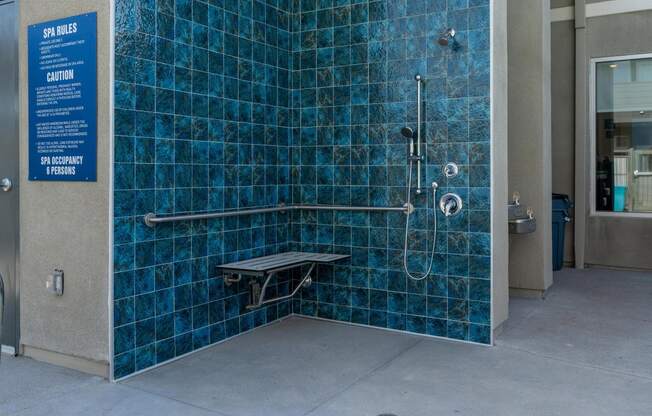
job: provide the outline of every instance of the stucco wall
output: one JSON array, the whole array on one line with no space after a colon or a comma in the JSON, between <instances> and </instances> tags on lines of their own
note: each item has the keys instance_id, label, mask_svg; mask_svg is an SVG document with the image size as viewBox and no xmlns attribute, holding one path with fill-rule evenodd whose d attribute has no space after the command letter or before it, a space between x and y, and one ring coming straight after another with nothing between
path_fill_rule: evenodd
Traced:
<instances>
[{"instance_id":1,"label":"stucco wall","mask_svg":"<svg viewBox=\"0 0 652 416\"><path fill-rule=\"evenodd\" d=\"M109 69L110 47L110 0L21 0L20 5L20 105L21 217L20 221L21 339L26 355L37 355L41 358L47 357L44 351L63 354L97 362L96 370L105 368L109 355L108 323L109 253L110 123L110 73ZM28 153L27 25L92 11L98 12L98 179L97 183L59 182L28 182ZM65 270L65 292L61 298L53 295L45 289L45 278L55 267Z\"/></svg>"},{"instance_id":2,"label":"stucco wall","mask_svg":"<svg viewBox=\"0 0 652 416\"><path fill-rule=\"evenodd\" d=\"M551 235L551 180L550 176L551 162L550 105L549 0L508 0L509 95L509 193L520 192L522 204L533 208L537 221L537 231L531 234L510 236L510 249L509 280L511 288L539 291L547 289L552 283L551 256L552 252Z\"/></svg>"},{"instance_id":3,"label":"stucco wall","mask_svg":"<svg viewBox=\"0 0 652 416\"><path fill-rule=\"evenodd\" d=\"M553 165L552 174L553 192L568 193L575 200L582 195L577 195L574 188L575 162L573 149L575 145L574 88L575 69L574 40L575 36L572 21L552 23L552 98L553 102L552 125L552 155ZM586 264L647 269L652 268L652 261L647 254L650 239L652 235L652 223L649 219L596 217L587 218L586 245ZM648 53L652 52L648 39L652 36L652 30L649 25L652 15L652 11L639 12L589 18L587 22L587 60L598 57ZM572 245L573 237L573 227L567 227L566 262L574 261ZM588 202L588 190L585 196Z\"/></svg>"},{"instance_id":4,"label":"stucco wall","mask_svg":"<svg viewBox=\"0 0 652 416\"><path fill-rule=\"evenodd\" d=\"M569 195L571 200L575 200L574 166L575 162L575 65L574 25L573 21L552 22L551 31L551 67L552 103L552 192ZM570 263L574 262L574 252L573 248L574 230L573 223L566 226L565 262Z\"/></svg>"},{"instance_id":5,"label":"stucco wall","mask_svg":"<svg viewBox=\"0 0 652 416\"><path fill-rule=\"evenodd\" d=\"M492 299L492 324L494 329L499 327L508 317L509 293L509 250L503 250L509 243L507 220L507 212L504 208L504 203L508 197L508 78L507 21L507 0L494 0L492 12L492 107L492 185L492 247L492 278L493 282Z\"/></svg>"}]
</instances>

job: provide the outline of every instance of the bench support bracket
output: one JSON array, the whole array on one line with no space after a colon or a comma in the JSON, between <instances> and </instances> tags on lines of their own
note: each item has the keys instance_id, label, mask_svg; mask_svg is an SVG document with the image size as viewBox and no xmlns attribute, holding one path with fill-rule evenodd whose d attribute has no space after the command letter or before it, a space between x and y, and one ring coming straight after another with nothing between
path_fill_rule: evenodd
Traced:
<instances>
[{"instance_id":1,"label":"bench support bracket","mask_svg":"<svg viewBox=\"0 0 652 416\"><path fill-rule=\"evenodd\" d=\"M265 299L266 291L270 281L276 276L277 271L268 272L261 289L258 282L251 283L251 297L252 303L246 307L250 310L257 309L267 304L292 298L302 288L308 288L312 283L312 279L311 275L317 263L307 263L311 265L308 270L294 290L290 294L269 299ZM259 288L255 288L257 284Z\"/></svg>"}]
</instances>

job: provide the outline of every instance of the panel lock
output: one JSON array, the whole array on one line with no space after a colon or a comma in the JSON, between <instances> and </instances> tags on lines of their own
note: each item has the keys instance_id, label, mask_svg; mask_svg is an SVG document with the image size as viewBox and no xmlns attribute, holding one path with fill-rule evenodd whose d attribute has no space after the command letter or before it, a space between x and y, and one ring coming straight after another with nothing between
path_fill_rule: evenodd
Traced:
<instances>
[{"instance_id":1,"label":"panel lock","mask_svg":"<svg viewBox=\"0 0 652 416\"><path fill-rule=\"evenodd\" d=\"M46 287L49 291L58 296L63 296L64 280L64 274L63 270L55 269L53 273L48 276L46 282Z\"/></svg>"}]
</instances>

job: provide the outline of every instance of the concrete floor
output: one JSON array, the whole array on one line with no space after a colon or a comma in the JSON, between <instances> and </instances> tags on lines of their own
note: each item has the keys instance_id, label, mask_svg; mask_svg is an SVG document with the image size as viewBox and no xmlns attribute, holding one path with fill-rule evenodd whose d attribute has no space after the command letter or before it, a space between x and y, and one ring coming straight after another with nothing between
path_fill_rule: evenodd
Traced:
<instances>
[{"instance_id":1,"label":"concrete floor","mask_svg":"<svg viewBox=\"0 0 652 416\"><path fill-rule=\"evenodd\" d=\"M545 300L512 299L511 316L494 349L319 321L295 318L261 329L118 384L110 384L99 379L27 359L4 357L0 366L0 415L190 415L376 416L387 412L398 416L465 415L651 415L652 410L652 274L594 270L580 271L570 270L555 274L556 283Z\"/></svg>"}]
</instances>

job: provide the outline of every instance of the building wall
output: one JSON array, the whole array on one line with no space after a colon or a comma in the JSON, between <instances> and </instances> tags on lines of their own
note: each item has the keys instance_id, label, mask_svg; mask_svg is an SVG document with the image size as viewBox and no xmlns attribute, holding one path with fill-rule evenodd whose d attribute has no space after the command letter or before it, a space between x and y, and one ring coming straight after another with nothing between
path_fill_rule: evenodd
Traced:
<instances>
[{"instance_id":1,"label":"building wall","mask_svg":"<svg viewBox=\"0 0 652 416\"><path fill-rule=\"evenodd\" d=\"M537 0L508 0L509 97L509 193L520 192L522 204L533 209L537 220L537 230L532 234L510 236L510 254L509 277L511 288L523 290L544 291L552 284L551 191L551 165L550 47L549 1Z\"/></svg>"},{"instance_id":2,"label":"building wall","mask_svg":"<svg viewBox=\"0 0 652 416\"><path fill-rule=\"evenodd\" d=\"M109 246L110 132L109 118L100 116L109 113L110 105L110 36L109 2L96 0L60 0L55 7L45 7L41 0L20 0L20 9L20 162L21 168L20 191L20 273L21 343L26 355L57 361L62 355L73 356L79 360L64 359L68 365L107 375L109 352L108 324ZM28 182L28 150L27 25L92 11L98 12L98 150L97 183L55 182ZM53 295L44 288L46 278L56 267L65 270L65 290L62 298Z\"/></svg>"},{"instance_id":3,"label":"building wall","mask_svg":"<svg viewBox=\"0 0 652 416\"><path fill-rule=\"evenodd\" d=\"M437 210L438 233L432 273L419 282L409 278L403 270L404 213L293 213L291 237L295 247L308 251L332 252L352 255L349 265L319 270L318 282L294 300L294 311L311 316L484 343L490 342L490 45L490 13L488 0L440 2L410 2L410 7L398 1L327 2L303 1L294 14L294 68L293 149L293 201L310 204L401 206L406 203L407 163L407 141L399 132L404 125L416 129L416 74L421 74L424 79L425 186L436 180L440 185L438 197L449 191L459 193L467 204L461 215L447 219ZM423 274L430 257L433 221L431 193L411 198L418 209L410 220L408 267L413 274ZM437 38L448 26L458 30L459 50L438 45ZM461 176L447 180L440 172L448 160L461 166Z\"/></svg>"},{"instance_id":4,"label":"building wall","mask_svg":"<svg viewBox=\"0 0 652 416\"><path fill-rule=\"evenodd\" d=\"M553 153L553 192L568 193L574 201L584 196L574 189L576 165L574 155L575 144L574 111L575 68L574 29L572 20L552 23L552 71L553 117L552 121L553 135L552 143ZM617 218L591 217L587 213L586 245L585 263L604 266L648 269L652 267L649 257L645 253L646 242L652 234L652 229L649 225L649 220L623 217ZM646 41L650 33L648 22L652 15L652 11L640 11L640 12L594 17L587 19L587 59L598 57L646 53L652 52ZM572 245L574 231L572 226L567 226L565 262L573 262L574 256ZM588 201L588 189L585 195ZM583 215L577 211L574 215Z\"/></svg>"},{"instance_id":5,"label":"building wall","mask_svg":"<svg viewBox=\"0 0 652 416\"><path fill-rule=\"evenodd\" d=\"M509 250L501 250L500 247L508 247L509 242L507 210L503 209L503 203L508 200L508 166L509 140L508 133L509 105L508 48L499 46L508 44L508 33L507 20L508 0L494 0L492 4L492 22L491 26L492 34L492 113L492 147L491 152L492 184L491 188L492 192L492 294L491 298L492 306L492 325L494 329L498 328L508 319L509 307ZM498 332L494 331L494 338Z\"/></svg>"},{"instance_id":6,"label":"building wall","mask_svg":"<svg viewBox=\"0 0 652 416\"><path fill-rule=\"evenodd\" d=\"M575 201L575 143L574 139L575 133L575 47L574 42L575 36L574 21L553 22L551 26L551 57L552 119L552 192L569 195L571 200ZM564 259L566 263L571 264L574 260L574 228L572 222L565 227L566 239Z\"/></svg>"},{"instance_id":7,"label":"building wall","mask_svg":"<svg viewBox=\"0 0 652 416\"><path fill-rule=\"evenodd\" d=\"M633 268L652 269L652 259L649 255L649 242L652 237L652 221L648 218L619 218L597 217L588 217L587 231L586 264ZM587 29L587 55L588 59L597 57L652 53L652 46L648 40L652 37L652 28L649 23L652 19L652 10L641 12L600 17L589 19Z\"/></svg>"}]
</instances>

